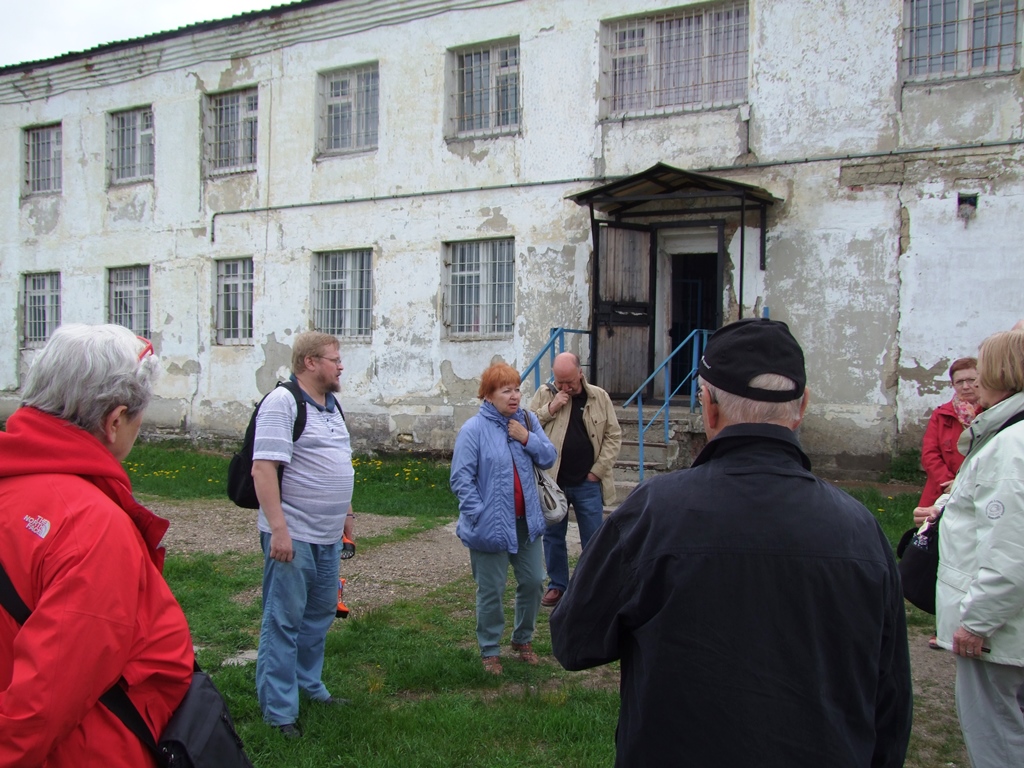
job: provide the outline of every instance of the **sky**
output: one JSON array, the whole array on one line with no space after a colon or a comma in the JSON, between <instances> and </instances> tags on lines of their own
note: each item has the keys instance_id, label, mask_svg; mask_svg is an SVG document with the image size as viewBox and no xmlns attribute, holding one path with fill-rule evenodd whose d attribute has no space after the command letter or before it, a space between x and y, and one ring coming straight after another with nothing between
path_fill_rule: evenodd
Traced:
<instances>
[{"instance_id":1,"label":"sky","mask_svg":"<svg viewBox=\"0 0 1024 768\"><path fill-rule=\"evenodd\" d=\"M0 25L0 66L38 60L84 50L106 43L135 38L200 22L224 18L244 12L288 4L291 0L0 0L3 21Z\"/></svg>"}]
</instances>

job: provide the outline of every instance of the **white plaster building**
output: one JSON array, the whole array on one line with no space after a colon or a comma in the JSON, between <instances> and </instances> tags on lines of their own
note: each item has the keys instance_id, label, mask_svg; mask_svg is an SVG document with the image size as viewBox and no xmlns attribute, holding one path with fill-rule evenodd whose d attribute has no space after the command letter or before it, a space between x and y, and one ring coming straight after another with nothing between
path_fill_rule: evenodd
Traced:
<instances>
[{"instance_id":1,"label":"white plaster building","mask_svg":"<svg viewBox=\"0 0 1024 768\"><path fill-rule=\"evenodd\" d=\"M256 399L288 368L291 335L315 326L341 338L345 412L363 446L451 447L457 427L475 408L476 377L496 357L523 369L556 326L594 331L581 349L599 383L640 381L674 344L672 332L762 312L788 322L806 349L813 400L802 438L820 465L849 472L880 467L895 448L916 446L927 413L946 397L947 364L1021 317L1024 97L1021 67L1021 0L616 0L313 0L0 70L0 415L12 411L32 353L60 321L120 322L151 338L167 369L147 417L151 426L194 434L240 434ZM602 286L594 271L630 282ZM648 199L662 180L667 197Z\"/></svg>"}]
</instances>

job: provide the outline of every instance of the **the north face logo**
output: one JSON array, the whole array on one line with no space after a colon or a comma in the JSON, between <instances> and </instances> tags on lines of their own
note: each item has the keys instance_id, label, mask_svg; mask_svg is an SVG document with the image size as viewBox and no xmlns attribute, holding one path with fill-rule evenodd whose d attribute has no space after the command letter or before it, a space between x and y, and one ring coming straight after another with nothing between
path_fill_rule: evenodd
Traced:
<instances>
[{"instance_id":1,"label":"the north face logo","mask_svg":"<svg viewBox=\"0 0 1024 768\"><path fill-rule=\"evenodd\" d=\"M27 515L23 518L26 523L26 528L37 535L41 538L45 538L50 530L50 522L41 516L31 517Z\"/></svg>"}]
</instances>

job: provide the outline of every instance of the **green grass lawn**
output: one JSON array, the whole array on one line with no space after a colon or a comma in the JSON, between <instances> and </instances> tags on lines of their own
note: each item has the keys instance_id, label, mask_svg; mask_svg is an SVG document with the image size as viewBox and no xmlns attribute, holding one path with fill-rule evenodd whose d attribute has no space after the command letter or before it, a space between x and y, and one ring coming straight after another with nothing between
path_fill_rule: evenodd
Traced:
<instances>
[{"instance_id":1,"label":"green grass lawn","mask_svg":"<svg viewBox=\"0 0 1024 768\"><path fill-rule=\"evenodd\" d=\"M210 671L224 695L252 760L257 767L317 766L394 766L404 768L463 766L607 766L614 761L614 732L618 709L617 674L567 673L552 658L546 612L540 618L535 644L543 663L534 668L508 658L502 679L483 672L475 643L474 586L470 575L415 602L399 602L335 624L328 637L323 677L333 694L353 700L351 707L335 708L304 702L299 720L307 737L289 742L262 721L255 695L255 665L220 666L225 659L257 646L260 618L259 587L263 560L258 555L232 553L221 555L169 555L164 574L189 618L200 664ZM458 508L448 488L448 462L400 456L386 458L357 457L354 461L359 508L363 511L412 519L387 535L359 539L361 552L453 521ZM125 463L136 492L172 499L225 498L226 456L173 445L139 444ZM609 683L594 687L593 680L607 678Z\"/></svg>"},{"instance_id":2,"label":"green grass lawn","mask_svg":"<svg viewBox=\"0 0 1024 768\"><path fill-rule=\"evenodd\" d=\"M230 553L223 555L168 556L165 575L188 616L202 665L209 669L225 696L254 764L260 768L350 766L413 768L436 766L527 767L611 765L614 761L614 734L619 705L617 664L583 673L566 673L552 657L546 611L541 614L535 644L543 663L533 668L509 658L504 660L505 674L498 679L482 671L474 638L474 585L469 575L414 602L399 602L335 624L328 638L323 678L334 695L352 699L352 706L340 708L304 703L299 720L307 737L289 742L262 721L255 695L254 666L219 666L226 658L257 645L260 617L259 585L262 564L259 555ZM355 460L360 510L411 518L412 522L386 536L360 540L361 549L403 539L453 520L458 511L448 486L447 462L399 456L388 458L361 457ZM126 463L136 491L172 499L223 498L227 456L179 447L139 444ZM915 494L890 495L869 487L849 490L875 514L893 545L911 524ZM929 626L933 618L911 608L908 614L911 626Z\"/></svg>"}]
</instances>

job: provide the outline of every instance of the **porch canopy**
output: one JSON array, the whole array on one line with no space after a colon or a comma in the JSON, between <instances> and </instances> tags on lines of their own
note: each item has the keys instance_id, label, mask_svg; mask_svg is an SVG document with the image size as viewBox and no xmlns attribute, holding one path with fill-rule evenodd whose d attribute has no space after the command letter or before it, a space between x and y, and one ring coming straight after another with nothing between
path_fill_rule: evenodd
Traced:
<instances>
[{"instance_id":1,"label":"porch canopy","mask_svg":"<svg viewBox=\"0 0 1024 768\"><path fill-rule=\"evenodd\" d=\"M765 269L767 207L781 201L762 188L722 178L689 172L660 163L646 170L567 197L590 210L594 250L591 361L597 382L615 396L630 394L655 366L655 351L665 355L694 328L713 329L721 324L726 264L728 260L726 231L738 231L739 241L737 288L740 317L743 310L744 271L747 259L746 229L751 225L759 231L759 268ZM659 273L657 256L659 232L684 230L717 233L717 245L705 249L698 274L687 274L672 284L693 283L700 298L679 298L678 324L674 318L669 340L656 339L656 305L673 276Z\"/></svg>"},{"instance_id":2,"label":"porch canopy","mask_svg":"<svg viewBox=\"0 0 1024 768\"><path fill-rule=\"evenodd\" d=\"M766 207L782 201L762 188L730 180L686 171L659 162L648 169L595 188L568 197L579 205L590 207L592 220L596 220L595 212L599 212L605 219L621 222L632 220L639 221L676 215L716 215L728 213L741 213L740 221L745 221L747 210L760 213L760 269L765 269ZM741 228L741 254L745 256L745 239ZM741 259L741 276L744 265Z\"/></svg>"}]
</instances>

